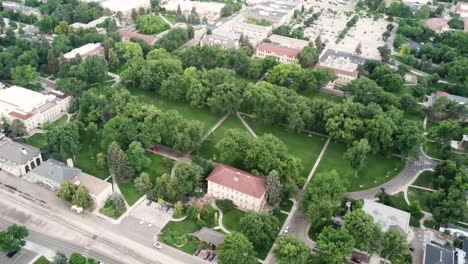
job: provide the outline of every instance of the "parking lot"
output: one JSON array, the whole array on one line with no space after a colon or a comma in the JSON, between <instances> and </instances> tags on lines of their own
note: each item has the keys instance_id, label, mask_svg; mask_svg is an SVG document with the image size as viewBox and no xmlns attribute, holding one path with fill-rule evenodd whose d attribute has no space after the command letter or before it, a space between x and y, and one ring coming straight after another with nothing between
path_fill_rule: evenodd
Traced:
<instances>
[{"instance_id":1,"label":"parking lot","mask_svg":"<svg viewBox=\"0 0 468 264\"><path fill-rule=\"evenodd\" d=\"M145 200L137 206L131 213L130 216L136 219L141 227L147 228L151 230L155 233L159 233L162 228L170 221L172 217L173 212L172 208L167 211L161 210L159 204L152 202L149 206Z\"/></svg>"},{"instance_id":2,"label":"parking lot","mask_svg":"<svg viewBox=\"0 0 468 264\"><path fill-rule=\"evenodd\" d=\"M0 254L0 263L3 264L26 264L31 262L37 255L35 252L30 251L26 249L23 249L10 258L4 253Z\"/></svg>"}]
</instances>

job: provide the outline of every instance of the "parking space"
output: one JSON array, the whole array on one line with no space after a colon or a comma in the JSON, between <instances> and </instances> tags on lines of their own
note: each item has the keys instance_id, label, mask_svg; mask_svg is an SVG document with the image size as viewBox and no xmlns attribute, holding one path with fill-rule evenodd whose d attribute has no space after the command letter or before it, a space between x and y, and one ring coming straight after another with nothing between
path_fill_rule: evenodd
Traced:
<instances>
[{"instance_id":1,"label":"parking space","mask_svg":"<svg viewBox=\"0 0 468 264\"><path fill-rule=\"evenodd\" d=\"M162 210L159 204L153 202L149 205L146 201L139 204L132 212L130 216L138 220L138 224L141 226L145 226L152 229L157 229L156 234L170 221L172 217L173 211L172 209L166 210Z\"/></svg>"},{"instance_id":2,"label":"parking space","mask_svg":"<svg viewBox=\"0 0 468 264\"><path fill-rule=\"evenodd\" d=\"M0 263L3 264L26 264L31 262L37 255L35 252L30 251L26 249L23 249L10 258L5 254L4 253L0 254Z\"/></svg>"},{"instance_id":3,"label":"parking space","mask_svg":"<svg viewBox=\"0 0 468 264\"><path fill-rule=\"evenodd\" d=\"M327 44L327 47L334 44L337 37L340 31L346 27L347 20L346 16L342 10L338 10L324 9L321 14L318 18L311 26L304 29L304 35L311 40L315 40L319 35L323 43Z\"/></svg>"},{"instance_id":4,"label":"parking space","mask_svg":"<svg viewBox=\"0 0 468 264\"><path fill-rule=\"evenodd\" d=\"M217 254L215 250L211 250L205 249L207 250L203 250L199 249L201 250L197 250L194 255L210 263L217 263Z\"/></svg>"}]
</instances>

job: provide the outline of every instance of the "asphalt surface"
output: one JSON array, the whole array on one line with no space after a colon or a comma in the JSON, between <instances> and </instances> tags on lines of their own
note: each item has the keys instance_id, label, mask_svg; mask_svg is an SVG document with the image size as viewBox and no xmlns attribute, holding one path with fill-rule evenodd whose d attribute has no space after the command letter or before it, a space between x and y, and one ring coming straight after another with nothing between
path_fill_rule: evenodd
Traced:
<instances>
[{"instance_id":1,"label":"asphalt surface","mask_svg":"<svg viewBox=\"0 0 468 264\"><path fill-rule=\"evenodd\" d=\"M22 249L21 251L15 254L12 258L8 258L8 257L5 253L1 254L0 255L0 263L3 264L26 264L31 262L37 255L35 252L30 251L26 249ZM4 228L0 223L0 230Z\"/></svg>"}]
</instances>

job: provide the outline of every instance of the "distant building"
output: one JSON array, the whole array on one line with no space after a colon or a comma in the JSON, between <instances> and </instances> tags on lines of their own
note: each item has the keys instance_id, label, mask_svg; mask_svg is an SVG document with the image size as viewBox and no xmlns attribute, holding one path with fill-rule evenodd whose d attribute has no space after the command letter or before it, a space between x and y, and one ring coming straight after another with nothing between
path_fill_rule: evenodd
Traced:
<instances>
[{"instance_id":1,"label":"distant building","mask_svg":"<svg viewBox=\"0 0 468 264\"><path fill-rule=\"evenodd\" d=\"M4 10L11 10L15 12L16 13L20 13L28 15L35 15L39 20L42 16L39 9L37 8L32 7L24 5L24 3L19 2L7 1L3 1L2 5Z\"/></svg>"},{"instance_id":2,"label":"distant building","mask_svg":"<svg viewBox=\"0 0 468 264\"><path fill-rule=\"evenodd\" d=\"M104 28L97 28L97 24L98 25L105 22L105 21L111 17L108 16L103 16L86 24L78 22L71 24L70 27L74 29L83 29L96 28L97 32L100 34L104 34L106 33L106 29Z\"/></svg>"},{"instance_id":3,"label":"distant building","mask_svg":"<svg viewBox=\"0 0 468 264\"><path fill-rule=\"evenodd\" d=\"M268 36L272 34L272 27L270 26L263 26L252 24L251 24L244 22L234 22L232 26L232 32L238 33L248 37L250 39L257 39L262 40L269 37Z\"/></svg>"},{"instance_id":4,"label":"distant building","mask_svg":"<svg viewBox=\"0 0 468 264\"><path fill-rule=\"evenodd\" d=\"M109 183L100 179L82 172L80 169L73 167L73 163L70 158L67 164L61 162L54 159L49 159L26 174L24 178L31 183L39 184L53 191L57 191L59 188L62 182L69 181L78 186L85 186L95 203L98 207L103 204L112 193L112 185Z\"/></svg>"},{"instance_id":5,"label":"distant building","mask_svg":"<svg viewBox=\"0 0 468 264\"><path fill-rule=\"evenodd\" d=\"M468 32L468 17L465 17L464 20L464 31L467 32Z\"/></svg>"},{"instance_id":6,"label":"distant building","mask_svg":"<svg viewBox=\"0 0 468 264\"><path fill-rule=\"evenodd\" d=\"M64 58L67 60L71 60L76 58L78 56L83 60L90 56L95 55L102 57L104 57L105 51L104 53L104 48L102 47L100 43L88 43L65 54L64 53Z\"/></svg>"},{"instance_id":7,"label":"distant building","mask_svg":"<svg viewBox=\"0 0 468 264\"><path fill-rule=\"evenodd\" d=\"M161 7L167 11L171 11L176 12L179 6L181 11L183 15L189 15L194 7L201 21L204 17L209 21L214 21L218 19L222 16L222 10L225 5L224 3L214 2L202 2L196 1L177 0L173 0L165 2Z\"/></svg>"},{"instance_id":8,"label":"distant building","mask_svg":"<svg viewBox=\"0 0 468 264\"><path fill-rule=\"evenodd\" d=\"M433 30L437 33L439 34L445 32L449 30L448 20L444 18L430 18L425 21L425 25Z\"/></svg>"},{"instance_id":9,"label":"distant building","mask_svg":"<svg viewBox=\"0 0 468 264\"><path fill-rule=\"evenodd\" d=\"M456 103L465 105L468 104L468 98L460 96L452 95L445 92L438 91L438 92L433 93L429 96L426 96L422 105L426 108L432 107L436 102L438 99L444 97L451 101L452 101Z\"/></svg>"},{"instance_id":10,"label":"distant building","mask_svg":"<svg viewBox=\"0 0 468 264\"><path fill-rule=\"evenodd\" d=\"M452 249L447 249L437 245L429 243L425 245L425 250L423 258L423 264L454 264L455 262L455 251L451 250Z\"/></svg>"},{"instance_id":11,"label":"distant building","mask_svg":"<svg viewBox=\"0 0 468 264\"><path fill-rule=\"evenodd\" d=\"M316 68L326 68L336 72L337 78L331 83L337 86L341 86L345 85L355 79L357 79L359 73L358 70L359 65L363 65L365 63L365 59L362 58L351 53L328 49L323 54L320 58L318 64L317 62Z\"/></svg>"},{"instance_id":12,"label":"distant building","mask_svg":"<svg viewBox=\"0 0 468 264\"><path fill-rule=\"evenodd\" d=\"M239 39L240 41L240 34L231 32L214 32L211 34L205 34L201 40L200 43L201 46L218 46L224 49L238 49L240 46Z\"/></svg>"},{"instance_id":13,"label":"distant building","mask_svg":"<svg viewBox=\"0 0 468 264\"><path fill-rule=\"evenodd\" d=\"M272 43L280 46L290 48L297 49L302 51L305 47L309 45L309 41L298 39L283 36L274 34L273 34L268 37L268 38Z\"/></svg>"},{"instance_id":14,"label":"distant building","mask_svg":"<svg viewBox=\"0 0 468 264\"><path fill-rule=\"evenodd\" d=\"M452 140L451 143L451 147L456 150L461 150L463 151L468 144L468 135L463 135L461 140L459 141Z\"/></svg>"},{"instance_id":15,"label":"distant building","mask_svg":"<svg viewBox=\"0 0 468 264\"><path fill-rule=\"evenodd\" d=\"M212 196L218 199L227 199L232 200L235 205L245 210L260 211L263 209L266 202L266 178L258 177L244 171L219 163L207 178L208 184L208 188L207 193Z\"/></svg>"},{"instance_id":16,"label":"distant building","mask_svg":"<svg viewBox=\"0 0 468 264\"><path fill-rule=\"evenodd\" d=\"M0 88L0 118L5 117L10 122L16 119L22 120L28 132L47 122L53 121L63 113L67 111L71 97L58 91L52 92L49 91L48 94L39 93L28 89L16 86L14 86L3 89Z\"/></svg>"},{"instance_id":17,"label":"distant building","mask_svg":"<svg viewBox=\"0 0 468 264\"><path fill-rule=\"evenodd\" d=\"M124 42L126 42L130 41L131 38L135 38L140 39L144 41L150 45L154 45L156 42L157 40L158 39L152 36L139 33L136 29L133 29L123 28L118 31Z\"/></svg>"},{"instance_id":18,"label":"distant building","mask_svg":"<svg viewBox=\"0 0 468 264\"><path fill-rule=\"evenodd\" d=\"M115 14L120 11L125 15L123 16L129 17L131 13L132 9L138 10L139 8L147 9L151 8L151 4L150 0L99 0L99 1L104 8L108 8L110 10Z\"/></svg>"},{"instance_id":19,"label":"distant building","mask_svg":"<svg viewBox=\"0 0 468 264\"><path fill-rule=\"evenodd\" d=\"M256 5L249 9L245 15L245 19L252 18L259 21L267 21L271 22L272 27L276 28L282 25L290 23L294 17L294 11L300 9L300 2L289 2L273 0L267 0Z\"/></svg>"},{"instance_id":20,"label":"distant building","mask_svg":"<svg viewBox=\"0 0 468 264\"><path fill-rule=\"evenodd\" d=\"M363 211L372 216L375 222L381 226L383 232L387 232L391 229L395 229L405 236L409 234L410 230L409 225L411 214L407 212L379 203L375 202L371 200L364 200Z\"/></svg>"},{"instance_id":21,"label":"distant building","mask_svg":"<svg viewBox=\"0 0 468 264\"><path fill-rule=\"evenodd\" d=\"M460 17L465 18L467 18L468 16L468 2L457 2L456 9L456 13L460 15Z\"/></svg>"},{"instance_id":22,"label":"distant building","mask_svg":"<svg viewBox=\"0 0 468 264\"><path fill-rule=\"evenodd\" d=\"M297 61L297 57L300 53L301 51L302 50L284 47L268 43L262 43L256 47L255 56L260 58L264 58L268 56L272 56L276 58L280 62L286 64L292 63Z\"/></svg>"},{"instance_id":23,"label":"distant building","mask_svg":"<svg viewBox=\"0 0 468 264\"><path fill-rule=\"evenodd\" d=\"M0 133L0 171L4 171L15 176L19 177L24 175L36 167L40 165L42 161L42 157L40 152L37 148L24 144L16 142L11 139Z\"/></svg>"}]
</instances>

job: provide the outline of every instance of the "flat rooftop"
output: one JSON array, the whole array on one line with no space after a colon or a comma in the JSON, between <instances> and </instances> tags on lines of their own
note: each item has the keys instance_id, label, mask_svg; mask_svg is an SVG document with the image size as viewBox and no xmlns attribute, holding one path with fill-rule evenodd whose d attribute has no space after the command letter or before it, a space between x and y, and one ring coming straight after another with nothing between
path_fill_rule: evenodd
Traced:
<instances>
[{"instance_id":1,"label":"flat rooftop","mask_svg":"<svg viewBox=\"0 0 468 264\"><path fill-rule=\"evenodd\" d=\"M13 86L4 89L0 89L0 113L7 113L12 111L24 114L31 112L41 107L51 101L55 99L55 95L47 95L18 86Z\"/></svg>"},{"instance_id":2,"label":"flat rooftop","mask_svg":"<svg viewBox=\"0 0 468 264\"><path fill-rule=\"evenodd\" d=\"M386 232L392 227L397 227L401 229L404 233L408 233L409 229L409 224L411 215L407 212L379 203L375 202L371 200L364 200L363 211L372 216L375 222L379 224L384 232Z\"/></svg>"},{"instance_id":3,"label":"flat rooftop","mask_svg":"<svg viewBox=\"0 0 468 264\"><path fill-rule=\"evenodd\" d=\"M102 48L100 43L89 43L77 48L72 50L64 55L65 58L68 59L72 59L76 57L76 55L79 55L81 57L82 57L87 54L95 51L98 49Z\"/></svg>"}]
</instances>

